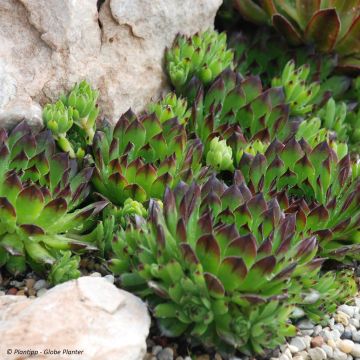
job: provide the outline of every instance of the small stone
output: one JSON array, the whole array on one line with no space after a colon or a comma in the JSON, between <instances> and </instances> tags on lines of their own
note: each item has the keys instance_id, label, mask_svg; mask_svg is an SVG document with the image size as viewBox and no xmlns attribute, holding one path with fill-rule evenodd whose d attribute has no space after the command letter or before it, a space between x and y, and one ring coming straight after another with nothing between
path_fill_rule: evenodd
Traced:
<instances>
[{"instance_id":1,"label":"small stone","mask_svg":"<svg viewBox=\"0 0 360 360\"><path fill-rule=\"evenodd\" d=\"M157 345L155 345L152 349L152 353L153 355L157 355L163 348L161 346Z\"/></svg>"},{"instance_id":2,"label":"small stone","mask_svg":"<svg viewBox=\"0 0 360 360\"><path fill-rule=\"evenodd\" d=\"M174 352L172 348L167 347L163 349L157 354L157 359L160 360L173 360L174 356Z\"/></svg>"},{"instance_id":3,"label":"small stone","mask_svg":"<svg viewBox=\"0 0 360 360\"><path fill-rule=\"evenodd\" d=\"M299 350L296 346L290 345L288 345L288 348L292 354L295 354L299 352Z\"/></svg>"},{"instance_id":4,"label":"small stone","mask_svg":"<svg viewBox=\"0 0 360 360\"><path fill-rule=\"evenodd\" d=\"M342 333L341 338L342 339L346 339L351 340L352 338L352 332L347 330L346 330Z\"/></svg>"},{"instance_id":5,"label":"small stone","mask_svg":"<svg viewBox=\"0 0 360 360\"><path fill-rule=\"evenodd\" d=\"M320 332L319 336L323 337L326 341L330 339L333 339L333 337L331 333L332 332L326 329L324 329Z\"/></svg>"},{"instance_id":6,"label":"small stone","mask_svg":"<svg viewBox=\"0 0 360 360\"><path fill-rule=\"evenodd\" d=\"M335 329L331 331L331 336L335 341L340 339L341 335L339 331L336 329Z\"/></svg>"},{"instance_id":7,"label":"small stone","mask_svg":"<svg viewBox=\"0 0 360 360\"><path fill-rule=\"evenodd\" d=\"M309 336L307 335L303 337L303 339L306 345L306 347L308 350L311 346L311 339L313 339Z\"/></svg>"},{"instance_id":8,"label":"small stone","mask_svg":"<svg viewBox=\"0 0 360 360\"><path fill-rule=\"evenodd\" d=\"M201 355L197 357L196 356L196 360L210 360L210 356L208 355Z\"/></svg>"},{"instance_id":9,"label":"small stone","mask_svg":"<svg viewBox=\"0 0 360 360\"><path fill-rule=\"evenodd\" d=\"M358 344L354 344L354 346L351 352L351 355L356 358L356 357L360 357L360 345Z\"/></svg>"},{"instance_id":10,"label":"small stone","mask_svg":"<svg viewBox=\"0 0 360 360\"><path fill-rule=\"evenodd\" d=\"M306 319L305 319L298 322L297 327L301 330L312 330L314 329L314 325L310 320Z\"/></svg>"},{"instance_id":11,"label":"small stone","mask_svg":"<svg viewBox=\"0 0 360 360\"><path fill-rule=\"evenodd\" d=\"M292 354L290 349L288 348L290 347L287 347L284 353L284 356L285 354L288 358L288 359L292 360Z\"/></svg>"},{"instance_id":12,"label":"small stone","mask_svg":"<svg viewBox=\"0 0 360 360\"><path fill-rule=\"evenodd\" d=\"M310 360L310 357L307 351L302 351L298 353L297 356L301 356L302 358L302 359L306 360Z\"/></svg>"},{"instance_id":13,"label":"small stone","mask_svg":"<svg viewBox=\"0 0 360 360\"><path fill-rule=\"evenodd\" d=\"M185 359L181 356L179 356L175 358L177 359L175 360L183 360Z\"/></svg>"},{"instance_id":14,"label":"small stone","mask_svg":"<svg viewBox=\"0 0 360 360\"><path fill-rule=\"evenodd\" d=\"M98 272L94 272L89 275L92 277L102 277L102 275Z\"/></svg>"},{"instance_id":15,"label":"small stone","mask_svg":"<svg viewBox=\"0 0 360 360\"><path fill-rule=\"evenodd\" d=\"M352 332L352 339L355 343L356 342L360 343L360 331L354 331L356 332Z\"/></svg>"},{"instance_id":16,"label":"small stone","mask_svg":"<svg viewBox=\"0 0 360 360\"><path fill-rule=\"evenodd\" d=\"M318 336L322 330L322 326L320 325L316 325L318 326L315 326L313 334L314 336Z\"/></svg>"},{"instance_id":17,"label":"small stone","mask_svg":"<svg viewBox=\"0 0 360 360\"><path fill-rule=\"evenodd\" d=\"M36 294L38 298L39 297L40 297L44 295L48 290L45 288L41 288L43 289L38 290Z\"/></svg>"},{"instance_id":18,"label":"small stone","mask_svg":"<svg viewBox=\"0 0 360 360\"><path fill-rule=\"evenodd\" d=\"M113 275L109 274L110 275L106 275L104 278L112 284L114 284L114 282L115 280Z\"/></svg>"},{"instance_id":19,"label":"small stone","mask_svg":"<svg viewBox=\"0 0 360 360\"><path fill-rule=\"evenodd\" d=\"M354 328L359 328L360 326L360 320L357 318L351 318L349 321L350 324L354 326L356 327Z\"/></svg>"},{"instance_id":20,"label":"small stone","mask_svg":"<svg viewBox=\"0 0 360 360\"><path fill-rule=\"evenodd\" d=\"M290 345L296 348L297 348L297 351L295 352L298 352L306 349L306 344L303 338L298 336L291 339Z\"/></svg>"},{"instance_id":21,"label":"small stone","mask_svg":"<svg viewBox=\"0 0 360 360\"><path fill-rule=\"evenodd\" d=\"M287 355L283 354L279 357L279 360L290 360L290 359Z\"/></svg>"},{"instance_id":22,"label":"small stone","mask_svg":"<svg viewBox=\"0 0 360 360\"><path fill-rule=\"evenodd\" d=\"M325 352L327 354L327 358L332 358L333 356L333 348L330 346L326 344L323 344L321 347Z\"/></svg>"},{"instance_id":23,"label":"small stone","mask_svg":"<svg viewBox=\"0 0 360 360\"><path fill-rule=\"evenodd\" d=\"M2 296L6 294L5 291L0 291L0 296Z\"/></svg>"},{"instance_id":24,"label":"small stone","mask_svg":"<svg viewBox=\"0 0 360 360\"><path fill-rule=\"evenodd\" d=\"M347 356L347 360L353 360L353 358L349 353Z\"/></svg>"},{"instance_id":25,"label":"small stone","mask_svg":"<svg viewBox=\"0 0 360 360\"><path fill-rule=\"evenodd\" d=\"M12 280L11 282L10 280L10 285L17 288L21 288L24 287L25 283L26 282L22 281Z\"/></svg>"},{"instance_id":26,"label":"small stone","mask_svg":"<svg viewBox=\"0 0 360 360\"><path fill-rule=\"evenodd\" d=\"M334 340L332 339L328 339L327 342L328 345L334 349L336 348L336 344Z\"/></svg>"},{"instance_id":27,"label":"small stone","mask_svg":"<svg viewBox=\"0 0 360 360\"><path fill-rule=\"evenodd\" d=\"M18 296L25 296L25 290L20 290L15 294Z\"/></svg>"},{"instance_id":28,"label":"small stone","mask_svg":"<svg viewBox=\"0 0 360 360\"><path fill-rule=\"evenodd\" d=\"M310 349L308 352L311 358L311 360L323 360L327 358L326 352L321 348L312 348L314 349Z\"/></svg>"},{"instance_id":29,"label":"small stone","mask_svg":"<svg viewBox=\"0 0 360 360\"><path fill-rule=\"evenodd\" d=\"M18 289L13 287L9 289L8 288L7 295L16 295L18 291Z\"/></svg>"},{"instance_id":30,"label":"small stone","mask_svg":"<svg viewBox=\"0 0 360 360\"><path fill-rule=\"evenodd\" d=\"M297 355L293 357L293 360L303 360L305 359L301 356Z\"/></svg>"},{"instance_id":31,"label":"small stone","mask_svg":"<svg viewBox=\"0 0 360 360\"><path fill-rule=\"evenodd\" d=\"M343 353L343 352L336 348L337 349L334 349L333 355L333 359L336 360L346 360L347 358L347 354Z\"/></svg>"},{"instance_id":32,"label":"small stone","mask_svg":"<svg viewBox=\"0 0 360 360\"><path fill-rule=\"evenodd\" d=\"M355 307L353 306L351 306L344 304L340 306L339 305L338 310L341 311L349 316L350 318L354 316L355 312Z\"/></svg>"},{"instance_id":33,"label":"small stone","mask_svg":"<svg viewBox=\"0 0 360 360\"><path fill-rule=\"evenodd\" d=\"M341 334L345 331L344 325L342 324L336 324L334 327L334 331L335 329L339 331L340 335Z\"/></svg>"},{"instance_id":34,"label":"small stone","mask_svg":"<svg viewBox=\"0 0 360 360\"><path fill-rule=\"evenodd\" d=\"M349 340L340 340L338 346L339 349L343 352L347 354L351 353L355 345L353 341Z\"/></svg>"},{"instance_id":35,"label":"small stone","mask_svg":"<svg viewBox=\"0 0 360 360\"><path fill-rule=\"evenodd\" d=\"M223 360L222 357L219 353L216 353L215 356L214 360Z\"/></svg>"},{"instance_id":36,"label":"small stone","mask_svg":"<svg viewBox=\"0 0 360 360\"><path fill-rule=\"evenodd\" d=\"M312 336L314 334L314 330L312 329L310 330L301 330L301 334L303 335Z\"/></svg>"},{"instance_id":37,"label":"small stone","mask_svg":"<svg viewBox=\"0 0 360 360\"><path fill-rule=\"evenodd\" d=\"M319 336L317 336L311 339L311 347L313 348L318 347L322 347L323 343L324 345L324 341L323 337Z\"/></svg>"},{"instance_id":38,"label":"small stone","mask_svg":"<svg viewBox=\"0 0 360 360\"><path fill-rule=\"evenodd\" d=\"M329 321L329 327L332 328L333 328L333 327L335 324L335 319L333 318L332 317Z\"/></svg>"},{"instance_id":39,"label":"small stone","mask_svg":"<svg viewBox=\"0 0 360 360\"><path fill-rule=\"evenodd\" d=\"M340 323L346 326L349 324L349 316L343 312L342 311L338 311L335 315L334 317L336 322L339 323Z\"/></svg>"},{"instance_id":40,"label":"small stone","mask_svg":"<svg viewBox=\"0 0 360 360\"><path fill-rule=\"evenodd\" d=\"M43 288L47 288L48 286L47 282L45 281L47 280L41 279L37 281L36 281L33 287L35 291L36 290L37 291Z\"/></svg>"},{"instance_id":41,"label":"small stone","mask_svg":"<svg viewBox=\"0 0 360 360\"><path fill-rule=\"evenodd\" d=\"M184 360L192 360L190 356L186 356Z\"/></svg>"},{"instance_id":42,"label":"small stone","mask_svg":"<svg viewBox=\"0 0 360 360\"><path fill-rule=\"evenodd\" d=\"M35 279L29 278L31 279L26 279L25 282L25 286L29 289L33 288L33 287L35 283Z\"/></svg>"}]
</instances>

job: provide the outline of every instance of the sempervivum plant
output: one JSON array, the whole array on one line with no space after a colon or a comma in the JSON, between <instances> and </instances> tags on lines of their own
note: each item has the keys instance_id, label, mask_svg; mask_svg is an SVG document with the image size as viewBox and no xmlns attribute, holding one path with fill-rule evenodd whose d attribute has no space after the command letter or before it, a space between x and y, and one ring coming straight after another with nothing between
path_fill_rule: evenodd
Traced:
<instances>
[{"instance_id":1,"label":"sempervivum plant","mask_svg":"<svg viewBox=\"0 0 360 360\"><path fill-rule=\"evenodd\" d=\"M245 352L262 353L264 349L272 348L284 341L284 336L295 334L295 328L288 323L292 300L287 298L287 291L294 277L303 273L316 273L321 262L312 260L317 250L317 241L315 236L306 237L301 234L302 213L283 213L275 196L267 202L262 193L252 194L238 173L235 183L228 187L213 176L201 187L193 183L190 187L181 182L173 191L166 189L162 210L155 201L150 204L148 226L139 216L124 230L119 232L112 246L116 256L110 262L111 269L117 273L122 273L121 279L124 286L149 300L163 333L168 336L178 336L182 334L190 334L206 345L216 345L218 349L229 350L238 348Z\"/></svg>"},{"instance_id":2,"label":"sempervivum plant","mask_svg":"<svg viewBox=\"0 0 360 360\"><path fill-rule=\"evenodd\" d=\"M148 113L155 113L160 122L162 123L168 120L172 119L176 117L180 124L186 124L190 116L190 111L188 108L186 100L180 97L177 97L175 93L169 93L163 98L159 101L154 103L150 103L148 106Z\"/></svg>"},{"instance_id":3,"label":"sempervivum plant","mask_svg":"<svg viewBox=\"0 0 360 360\"><path fill-rule=\"evenodd\" d=\"M93 244L97 241L98 234L96 229L89 233L94 224L96 214L106 206L106 201L96 202L83 208L77 209L89 193L89 182L93 169L85 168L78 173L76 160L70 160L68 154L62 153L54 153L55 144L50 132L46 131L34 135L26 123L20 123L9 135L4 129L0 129L0 266L5 266L11 272L15 274L23 272L28 262L34 269L44 269L47 264L53 264L58 258L62 256L60 250L75 249L96 249Z\"/></svg>"},{"instance_id":4,"label":"sempervivum plant","mask_svg":"<svg viewBox=\"0 0 360 360\"><path fill-rule=\"evenodd\" d=\"M357 166L352 164L345 144L341 145L325 141L320 143L313 148L303 139L291 139L284 144L276 140L271 143L263 155L259 153L254 156L245 153L240 160L239 166L249 186L254 192L263 191L266 195L278 192L284 192L284 205L288 212L296 212L303 214L303 232L310 234L314 233L320 238L321 254L342 257L346 252L359 251L358 247L347 243L351 234L359 228L360 222L359 194L360 186L360 180L358 176Z\"/></svg>"},{"instance_id":5,"label":"sempervivum plant","mask_svg":"<svg viewBox=\"0 0 360 360\"><path fill-rule=\"evenodd\" d=\"M194 178L205 176L206 168L202 171L201 164L203 146L198 139L187 141L187 136L184 125L180 124L176 118L161 123L154 114L150 115L144 114L138 118L129 110L120 119L114 127L109 125L104 131L98 131L94 139L93 150L95 162L95 169L93 182L98 191L109 199L115 204L122 205L128 197L143 203L151 197L162 199L166 186L173 187L181 178L185 181L190 181Z\"/></svg>"},{"instance_id":6,"label":"sempervivum plant","mask_svg":"<svg viewBox=\"0 0 360 360\"><path fill-rule=\"evenodd\" d=\"M307 85L307 81L310 73L310 66L307 64L295 69L295 62L291 59L285 66L280 77L273 78L272 86L277 87L282 86L285 92L286 101L290 106L292 116L293 115L303 115L312 111L314 106L314 101L320 89L320 84L315 82Z\"/></svg>"},{"instance_id":7,"label":"sempervivum plant","mask_svg":"<svg viewBox=\"0 0 360 360\"><path fill-rule=\"evenodd\" d=\"M211 85L207 91L201 85L197 91L193 107L193 113L191 121L191 126L201 139L206 143L208 138L212 138L217 131L223 127L227 128L233 125L239 125L243 134L249 139L253 138L268 139L273 139L275 135L280 136L284 132L284 138L286 135L286 126L289 114L289 107L286 103L284 93L282 87L274 87L267 90L263 89L260 77L252 76L243 79L240 74L226 69ZM192 85L197 88L194 82Z\"/></svg>"},{"instance_id":8,"label":"sempervivum plant","mask_svg":"<svg viewBox=\"0 0 360 360\"><path fill-rule=\"evenodd\" d=\"M274 0L234 0L234 4L243 16L248 20L258 24L272 24L286 39L291 45L298 45L302 43L313 44L322 52L331 52L335 51L343 57L340 62L340 66L351 70L359 70L360 66L360 47L359 42L360 4L360 0L314 0L306 1Z\"/></svg>"},{"instance_id":9,"label":"sempervivum plant","mask_svg":"<svg viewBox=\"0 0 360 360\"><path fill-rule=\"evenodd\" d=\"M232 65L233 55L232 51L227 49L226 36L225 32L220 34L213 30L209 30L189 37L178 35L172 47L166 51L166 55L167 69L172 83L178 92L182 92L188 83L194 76L201 80L205 85L214 80L224 69Z\"/></svg>"},{"instance_id":10,"label":"sempervivum plant","mask_svg":"<svg viewBox=\"0 0 360 360\"><path fill-rule=\"evenodd\" d=\"M50 129L60 148L64 151L69 153L70 157L75 158L75 157L82 158L85 154L85 148L92 143L96 128L96 120L99 113L99 109L96 104L99 92L93 89L85 80L74 86L68 96L63 95L60 100L53 104L48 104L44 107L43 114L43 119L46 126Z\"/></svg>"}]
</instances>

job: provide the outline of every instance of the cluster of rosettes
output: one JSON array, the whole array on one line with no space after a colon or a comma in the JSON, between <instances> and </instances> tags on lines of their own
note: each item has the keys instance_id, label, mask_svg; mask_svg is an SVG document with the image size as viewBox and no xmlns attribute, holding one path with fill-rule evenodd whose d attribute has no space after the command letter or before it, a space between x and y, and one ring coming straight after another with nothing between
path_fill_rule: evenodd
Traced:
<instances>
[{"instance_id":1,"label":"cluster of rosettes","mask_svg":"<svg viewBox=\"0 0 360 360\"><path fill-rule=\"evenodd\" d=\"M95 169L93 182L97 190L117 205L122 205L128 197L143 203L151 197L161 199L167 186L173 188L180 180L189 181L206 176L207 170L201 166L203 147L199 139L187 141L187 137L184 125L180 124L176 117L161 123L154 114L150 115L146 114L138 118L130 111L123 115L114 127L109 125L104 131L98 131L94 139L93 150L95 162Z\"/></svg>"},{"instance_id":2,"label":"cluster of rosettes","mask_svg":"<svg viewBox=\"0 0 360 360\"><path fill-rule=\"evenodd\" d=\"M95 226L96 215L107 205L106 201L96 202L83 208L77 209L90 192L89 182L92 175L93 169L85 168L78 173L76 162L64 153L55 153L55 143L49 131L43 131L35 136L26 123L21 123L9 134L4 130L0 129L0 265L5 265L7 270L15 274L24 272L28 262L34 268L39 270L55 263L62 255L62 250L73 249L96 249L97 240L101 235L98 229L90 231ZM67 266L69 258L62 261L62 266ZM56 277L60 281L60 275Z\"/></svg>"},{"instance_id":3,"label":"cluster of rosettes","mask_svg":"<svg viewBox=\"0 0 360 360\"><path fill-rule=\"evenodd\" d=\"M124 230L119 232L112 246L116 256L109 264L114 273L120 273L123 286L146 297L153 307L163 333L169 336L178 336L185 332L201 339L203 343L225 349L238 348L246 352L262 353L263 349L272 348L287 335L293 334L295 330L287 321L292 309L287 290L298 275L304 273L316 273L322 261L314 260L317 250L316 236L304 237L299 229L302 214L284 213L276 196L267 201L262 193L253 194L238 174L233 185L228 187L213 176L203 186L179 184L173 191L166 191L162 210L155 201L150 204L148 225L139 216Z\"/></svg>"}]
</instances>

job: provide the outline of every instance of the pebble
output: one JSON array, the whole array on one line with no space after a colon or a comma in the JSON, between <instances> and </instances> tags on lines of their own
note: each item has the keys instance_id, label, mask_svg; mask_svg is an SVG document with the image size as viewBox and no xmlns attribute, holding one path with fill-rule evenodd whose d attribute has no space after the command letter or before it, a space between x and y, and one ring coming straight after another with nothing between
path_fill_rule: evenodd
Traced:
<instances>
[{"instance_id":1,"label":"pebble","mask_svg":"<svg viewBox=\"0 0 360 360\"><path fill-rule=\"evenodd\" d=\"M324 345L324 341L323 337L319 336L317 336L311 339L311 347L313 348L318 347L322 347L323 343Z\"/></svg>"},{"instance_id":2,"label":"pebble","mask_svg":"<svg viewBox=\"0 0 360 360\"><path fill-rule=\"evenodd\" d=\"M354 344L354 346L351 352L351 355L356 358L359 357L360 357L360 345L358 344Z\"/></svg>"},{"instance_id":3,"label":"pebble","mask_svg":"<svg viewBox=\"0 0 360 360\"><path fill-rule=\"evenodd\" d=\"M0 291L0 296L2 296L6 294L5 291Z\"/></svg>"},{"instance_id":4,"label":"pebble","mask_svg":"<svg viewBox=\"0 0 360 360\"><path fill-rule=\"evenodd\" d=\"M336 360L346 360L347 358L347 354L344 353L337 348L335 349L334 350L333 355L333 359Z\"/></svg>"},{"instance_id":5,"label":"pebble","mask_svg":"<svg viewBox=\"0 0 360 360\"><path fill-rule=\"evenodd\" d=\"M156 355L164 348L160 347L162 346L156 345L154 346L153 346L152 350L152 354L155 355Z\"/></svg>"},{"instance_id":6,"label":"pebble","mask_svg":"<svg viewBox=\"0 0 360 360\"><path fill-rule=\"evenodd\" d=\"M34 289L34 290L38 291L43 288L47 288L48 286L47 282L45 281L47 280L41 279L37 281L36 281L33 287Z\"/></svg>"},{"instance_id":7,"label":"pebble","mask_svg":"<svg viewBox=\"0 0 360 360\"><path fill-rule=\"evenodd\" d=\"M173 360L174 354L174 352L172 348L167 347L163 349L157 354L157 359L160 360Z\"/></svg>"},{"instance_id":8,"label":"pebble","mask_svg":"<svg viewBox=\"0 0 360 360\"><path fill-rule=\"evenodd\" d=\"M352 338L354 342L356 342L360 343L360 331L353 331L352 334Z\"/></svg>"},{"instance_id":9,"label":"pebble","mask_svg":"<svg viewBox=\"0 0 360 360\"><path fill-rule=\"evenodd\" d=\"M333 356L333 348L330 346L326 344L323 344L321 347L325 352L327 354L327 358L332 358Z\"/></svg>"},{"instance_id":10,"label":"pebble","mask_svg":"<svg viewBox=\"0 0 360 360\"><path fill-rule=\"evenodd\" d=\"M310 320L306 319L302 320L297 324L297 325L300 330L312 330L314 329L314 325Z\"/></svg>"},{"instance_id":11,"label":"pebble","mask_svg":"<svg viewBox=\"0 0 360 360\"><path fill-rule=\"evenodd\" d=\"M346 339L351 340L352 338L352 331L346 330L342 333L341 338L342 339Z\"/></svg>"},{"instance_id":12,"label":"pebble","mask_svg":"<svg viewBox=\"0 0 360 360\"><path fill-rule=\"evenodd\" d=\"M299 350L296 346L290 345L288 345L288 349L290 350L291 354L295 354L299 352Z\"/></svg>"},{"instance_id":13,"label":"pebble","mask_svg":"<svg viewBox=\"0 0 360 360\"><path fill-rule=\"evenodd\" d=\"M310 349L308 352L310 356L311 360L323 360L327 358L327 355L325 351L321 348L312 348L314 349Z\"/></svg>"},{"instance_id":14,"label":"pebble","mask_svg":"<svg viewBox=\"0 0 360 360\"><path fill-rule=\"evenodd\" d=\"M92 277L102 277L102 275L98 272L94 272L89 275Z\"/></svg>"},{"instance_id":15,"label":"pebble","mask_svg":"<svg viewBox=\"0 0 360 360\"><path fill-rule=\"evenodd\" d=\"M334 340L333 339L329 339L327 342L328 345L334 349L336 348L336 344Z\"/></svg>"},{"instance_id":16,"label":"pebble","mask_svg":"<svg viewBox=\"0 0 360 360\"><path fill-rule=\"evenodd\" d=\"M356 328L359 328L360 326L360 322L359 318L356 318L354 317L350 319L349 322L352 325Z\"/></svg>"},{"instance_id":17,"label":"pebble","mask_svg":"<svg viewBox=\"0 0 360 360\"><path fill-rule=\"evenodd\" d=\"M48 290L45 288L43 288L37 291L37 297L40 297L45 294Z\"/></svg>"},{"instance_id":18,"label":"pebble","mask_svg":"<svg viewBox=\"0 0 360 360\"><path fill-rule=\"evenodd\" d=\"M298 349L294 352L298 352L306 349L307 347L306 343L305 342L304 338L298 336L291 339L290 345Z\"/></svg>"},{"instance_id":19,"label":"pebble","mask_svg":"<svg viewBox=\"0 0 360 360\"><path fill-rule=\"evenodd\" d=\"M353 317L355 313L356 307L347 305L345 304L338 306L338 310L341 311L346 314L351 318Z\"/></svg>"},{"instance_id":20,"label":"pebble","mask_svg":"<svg viewBox=\"0 0 360 360\"><path fill-rule=\"evenodd\" d=\"M335 321L342 324L346 326L349 325L349 315L341 311L338 311L336 315L334 317Z\"/></svg>"},{"instance_id":21,"label":"pebble","mask_svg":"<svg viewBox=\"0 0 360 360\"><path fill-rule=\"evenodd\" d=\"M322 330L322 326L320 325L318 325L314 327L313 334L314 336L318 336Z\"/></svg>"},{"instance_id":22,"label":"pebble","mask_svg":"<svg viewBox=\"0 0 360 360\"><path fill-rule=\"evenodd\" d=\"M9 289L8 290L6 294L9 295L16 295L18 291L18 289L13 287Z\"/></svg>"},{"instance_id":23,"label":"pebble","mask_svg":"<svg viewBox=\"0 0 360 360\"><path fill-rule=\"evenodd\" d=\"M279 357L279 360L290 360L293 358L291 356L291 359L287 356L288 355L283 354Z\"/></svg>"},{"instance_id":24,"label":"pebble","mask_svg":"<svg viewBox=\"0 0 360 360\"><path fill-rule=\"evenodd\" d=\"M112 284L114 284L115 279L113 275L109 274L109 275L104 276L104 279L111 283Z\"/></svg>"},{"instance_id":25,"label":"pebble","mask_svg":"<svg viewBox=\"0 0 360 360\"><path fill-rule=\"evenodd\" d=\"M338 344L337 344L339 349L343 352L347 354L351 353L355 345L353 341L349 340L340 340Z\"/></svg>"}]
</instances>

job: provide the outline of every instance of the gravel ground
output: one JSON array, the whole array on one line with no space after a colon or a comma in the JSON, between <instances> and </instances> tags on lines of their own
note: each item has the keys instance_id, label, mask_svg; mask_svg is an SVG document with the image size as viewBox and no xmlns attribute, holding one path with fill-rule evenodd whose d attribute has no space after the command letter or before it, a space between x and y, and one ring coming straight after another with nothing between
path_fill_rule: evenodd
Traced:
<instances>
[{"instance_id":1,"label":"gravel ground","mask_svg":"<svg viewBox=\"0 0 360 360\"><path fill-rule=\"evenodd\" d=\"M266 357L271 360L360 360L360 295L350 304L344 304L339 306L335 314L329 320L326 326L317 325L308 320L302 320L297 323L298 334ZM154 327L148 340L148 352L144 360L256 360L247 356L231 357L223 357L218 353L208 353L201 347L191 349L185 341L175 343L168 339L158 335ZM40 278L34 273L30 273L22 280L15 280L2 276L0 271L0 295L23 295L33 298L43 295L50 286L45 279ZM84 271L84 275L97 276L104 276L109 282L117 284L117 280L112 274L107 274L99 268L100 272Z\"/></svg>"}]
</instances>

